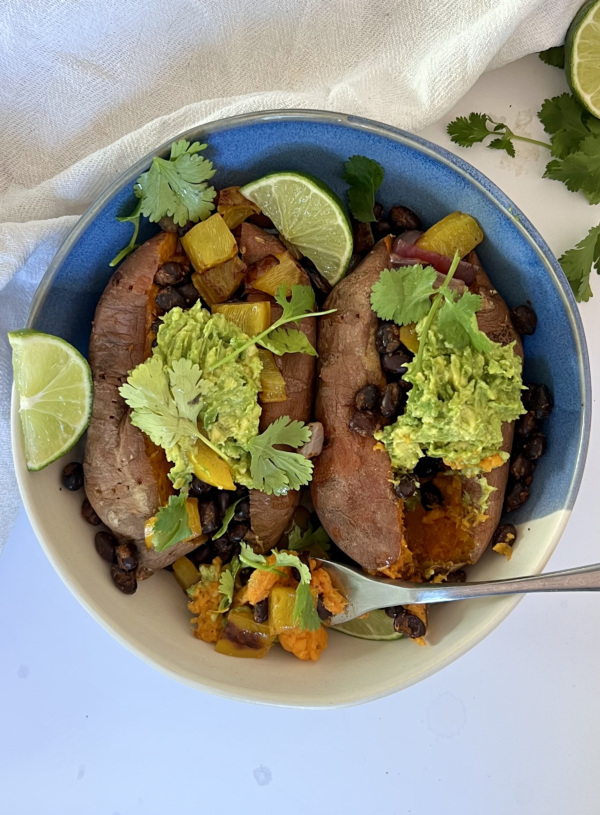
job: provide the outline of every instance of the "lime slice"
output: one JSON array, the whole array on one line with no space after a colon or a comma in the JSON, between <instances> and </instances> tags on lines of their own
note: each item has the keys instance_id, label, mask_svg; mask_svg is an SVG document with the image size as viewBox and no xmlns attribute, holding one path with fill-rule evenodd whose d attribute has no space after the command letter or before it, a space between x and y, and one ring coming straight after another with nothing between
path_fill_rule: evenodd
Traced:
<instances>
[{"instance_id":1,"label":"lime slice","mask_svg":"<svg viewBox=\"0 0 600 815\"><path fill-rule=\"evenodd\" d=\"M81 436L87 427L91 414L93 390L91 372L87 361L75 348L61 338L27 329L12 332L8 335L13 351L13 365L15 384L19 397L19 412L24 436L27 468L33 471L40 470L70 450Z\"/></svg>"},{"instance_id":2,"label":"lime slice","mask_svg":"<svg viewBox=\"0 0 600 815\"><path fill-rule=\"evenodd\" d=\"M362 639L383 641L396 640L404 636L400 633L395 631L393 625L393 619L388 616L384 610L379 609L369 613L366 617L354 619L348 622L336 626L332 626L331 630L341 632Z\"/></svg>"},{"instance_id":3,"label":"lime slice","mask_svg":"<svg viewBox=\"0 0 600 815\"><path fill-rule=\"evenodd\" d=\"M260 207L263 213L269 217L284 239L312 261L322 276L333 286L344 276L353 250L352 230L341 201L329 187L311 176L293 172L281 172L265 176L241 188L242 194Z\"/></svg>"},{"instance_id":4,"label":"lime slice","mask_svg":"<svg viewBox=\"0 0 600 815\"><path fill-rule=\"evenodd\" d=\"M572 22L567 34L565 45L565 66L567 79L574 94L585 108L596 117L600 117L600 0L589 0L580 10Z\"/></svg>"}]
</instances>

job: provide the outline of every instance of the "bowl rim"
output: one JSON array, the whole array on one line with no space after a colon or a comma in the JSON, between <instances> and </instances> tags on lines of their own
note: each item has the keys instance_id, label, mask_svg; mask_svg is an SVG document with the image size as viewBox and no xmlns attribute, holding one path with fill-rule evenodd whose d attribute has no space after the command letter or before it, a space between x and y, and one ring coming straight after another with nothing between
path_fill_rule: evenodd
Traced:
<instances>
[{"instance_id":1,"label":"bowl rim","mask_svg":"<svg viewBox=\"0 0 600 815\"><path fill-rule=\"evenodd\" d=\"M43 276L31 302L26 327L32 328L57 272L79 238L113 196L147 169L153 158L168 151L172 142L182 138L193 141L224 130L269 122L295 122L337 125L370 133L416 149L431 158L449 165L513 220L515 227L529 243L547 269L562 300L573 331L577 351L581 388L582 417L575 466L552 546L539 561L541 571L551 557L563 533L580 488L589 444L592 405L590 364L582 320L573 294L563 271L541 234L515 204L484 174L452 152L428 140L390 125L354 115L313 109L291 109L257 111L224 118L196 125L169 139L118 175L97 199L86 209L62 243ZM356 693L338 703L287 703L269 700L268 695L254 694L205 683L169 668L132 642L126 633L109 624L84 594L70 583L46 542L35 517L36 513L28 498L22 457L17 455L20 429L16 391L13 384L11 415L13 459L18 485L27 515L47 557L69 590L92 616L123 645L156 669L176 680L200 690L238 701L250 701L273 705L306 708L341 707L364 703L395 693L432 675L470 650L492 632L514 609L522 596L505 597L483 627L479 627L471 638L465 639L431 670L421 676L380 688L374 692Z\"/></svg>"}]
</instances>

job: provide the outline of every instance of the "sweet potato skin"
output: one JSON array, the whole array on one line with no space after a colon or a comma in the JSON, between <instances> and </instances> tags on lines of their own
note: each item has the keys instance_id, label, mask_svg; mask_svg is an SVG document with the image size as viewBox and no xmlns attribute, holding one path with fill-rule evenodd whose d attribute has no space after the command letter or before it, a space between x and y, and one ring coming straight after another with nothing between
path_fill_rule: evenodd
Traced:
<instances>
[{"instance_id":1,"label":"sweet potato skin","mask_svg":"<svg viewBox=\"0 0 600 815\"><path fill-rule=\"evenodd\" d=\"M149 328L156 315L153 304L156 291L154 276L158 268L174 254L177 242L176 234L161 232L145 243L123 262L110 280L97 306L90 339L89 358L94 384L94 400L91 420L87 433L84 468L86 494L97 514L118 538L131 540L138 545L139 555L138 577L145 577L194 548L198 543L181 544L162 553L147 550L144 541L144 524L168 498L171 491L164 454L130 423L128 407L117 390L126 380L129 371L146 359L150 352L148 338Z\"/></svg>"},{"instance_id":2,"label":"sweet potato skin","mask_svg":"<svg viewBox=\"0 0 600 815\"><path fill-rule=\"evenodd\" d=\"M371 252L358 268L336 286L325 304L325 308L337 308L337 313L321 318L319 328L317 390L315 418L323 424L325 431L325 447L316 461L311 493L315 508L324 527L340 548L370 572L393 566L394 576L419 579L423 566L448 571L476 561L486 548L500 518L509 467L508 463L486 474L487 483L497 488L489 500L488 519L471 530L469 545L457 547L454 558L443 562L425 561L422 554L414 560L410 551L410 540L404 540L403 502L396 498L390 482L393 476L387 452L375 449L374 440L357 435L348 428L354 409L354 398L359 389L372 383L381 388L386 383L374 342L379 320L370 307L370 292L382 269L389 267L389 248L383 240ZM470 290L482 296L482 308L478 315L479 326L491 339L506 344L516 340L515 352L522 356L521 343L511 323L508 309L473 254L468 260L477 263L479 270ZM509 453L512 447L513 423L503 426L503 450ZM461 491L479 493L479 488L473 480L462 477Z\"/></svg>"}]
</instances>

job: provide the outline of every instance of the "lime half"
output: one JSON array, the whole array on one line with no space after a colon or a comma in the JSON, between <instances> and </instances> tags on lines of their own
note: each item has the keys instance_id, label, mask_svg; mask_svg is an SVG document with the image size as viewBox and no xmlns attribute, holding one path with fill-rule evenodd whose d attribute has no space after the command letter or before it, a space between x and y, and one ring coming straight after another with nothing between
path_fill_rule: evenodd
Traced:
<instances>
[{"instance_id":1,"label":"lime half","mask_svg":"<svg viewBox=\"0 0 600 815\"><path fill-rule=\"evenodd\" d=\"M585 108L594 116L600 118L600 0L589 0L580 10L574 19L568 31L565 44L565 66L567 79L574 94Z\"/></svg>"},{"instance_id":2,"label":"lime half","mask_svg":"<svg viewBox=\"0 0 600 815\"><path fill-rule=\"evenodd\" d=\"M80 438L88 425L91 413L93 392L91 372L87 361L74 347L60 338L32 330L27 329L9 333L8 337L13 350L13 365L15 384L19 397L19 413L24 435L27 469L34 471L40 470L70 450Z\"/></svg>"},{"instance_id":3,"label":"lime half","mask_svg":"<svg viewBox=\"0 0 600 815\"><path fill-rule=\"evenodd\" d=\"M268 216L286 241L290 243L313 262L321 275L333 286L344 276L353 250L353 242L351 225L340 200L331 189L317 179L300 173L282 172L265 176L241 188L242 194L260 207L263 213Z\"/></svg>"},{"instance_id":4,"label":"lime half","mask_svg":"<svg viewBox=\"0 0 600 815\"><path fill-rule=\"evenodd\" d=\"M383 641L396 640L404 636L400 633L395 631L393 625L393 619L386 614L384 610L379 609L369 613L366 617L354 619L348 622L336 626L332 626L331 630L341 632L362 639Z\"/></svg>"}]
</instances>

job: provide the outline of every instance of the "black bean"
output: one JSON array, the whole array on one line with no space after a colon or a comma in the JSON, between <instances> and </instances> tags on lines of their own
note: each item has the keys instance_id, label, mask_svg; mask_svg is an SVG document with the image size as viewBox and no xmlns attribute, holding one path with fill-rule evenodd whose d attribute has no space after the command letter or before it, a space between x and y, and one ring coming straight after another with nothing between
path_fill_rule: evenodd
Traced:
<instances>
[{"instance_id":1,"label":"black bean","mask_svg":"<svg viewBox=\"0 0 600 815\"><path fill-rule=\"evenodd\" d=\"M125 542L117 545L115 549L116 559L117 565L122 569L126 571L131 571L137 568L138 562L138 553L134 544Z\"/></svg>"},{"instance_id":2,"label":"black bean","mask_svg":"<svg viewBox=\"0 0 600 815\"><path fill-rule=\"evenodd\" d=\"M177 231L180 237L184 235L189 231L196 225L193 221L189 221L183 226L179 226L177 227Z\"/></svg>"},{"instance_id":3,"label":"black bean","mask_svg":"<svg viewBox=\"0 0 600 815\"><path fill-rule=\"evenodd\" d=\"M249 527L247 523L235 523L230 525L228 531L228 538L232 543L236 544L242 541L245 537L248 531Z\"/></svg>"},{"instance_id":4,"label":"black bean","mask_svg":"<svg viewBox=\"0 0 600 815\"><path fill-rule=\"evenodd\" d=\"M185 303L185 307L190 307L195 304L198 300L200 296L198 291L195 286L191 283L187 283L177 287L177 290L183 298Z\"/></svg>"},{"instance_id":5,"label":"black bean","mask_svg":"<svg viewBox=\"0 0 600 815\"><path fill-rule=\"evenodd\" d=\"M256 603L253 607L253 618L255 622L259 624L264 623L268 620L269 614L269 598L267 597L262 600Z\"/></svg>"},{"instance_id":6,"label":"black bean","mask_svg":"<svg viewBox=\"0 0 600 815\"><path fill-rule=\"evenodd\" d=\"M164 312L166 312L175 307L179 307L183 308L185 305L185 300L182 294L177 289L170 287L166 287L160 291L156 297L156 306Z\"/></svg>"},{"instance_id":7,"label":"black bean","mask_svg":"<svg viewBox=\"0 0 600 815\"><path fill-rule=\"evenodd\" d=\"M381 220L373 223L373 230L377 239L384 237L392 232L392 227L389 221L385 220Z\"/></svg>"},{"instance_id":8,"label":"black bean","mask_svg":"<svg viewBox=\"0 0 600 815\"><path fill-rule=\"evenodd\" d=\"M518 481L522 481L527 485L531 483L535 468L535 464L521 453L520 453L510 462L510 473L513 478Z\"/></svg>"},{"instance_id":9,"label":"black bean","mask_svg":"<svg viewBox=\"0 0 600 815\"><path fill-rule=\"evenodd\" d=\"M439 472L443 465L443 463L441 459L426 456L419 459L414 469L415 475L421 480L434 477Z\"/></svg>"},{"instance_id":10,"label":"black bean","mask_svg":"<svg viewBox=\"0 0 600 815\"><path fill-rule=\"evenodd\" d=\"M235 491L233 495L234 500L241 498L247 497L249 492L248 488L242 485L237 485Z\"/></svg>"},{"instance_id":11,"label":"black bean","mask_svg":"<svg viewBox=\"0 0 600 815\"><path fill-rule=\"evenodd\" d=\"M552 394L547 386L543 384L531 384L527 386L527 390L523 391L522 399L524 407L528 410L534 411L536 418L540 421L549 417L554 406L554 402Z\"/></svg>"},{"instance_id":12,"label":"black bean","mask_svg":"<svg viewBox=\"0 0 600 815\"><path fill-rule=\"evenodd\" d=\"M401 345L399 327L393 323L389 322L381 322L376 333L376 338L375 342L378 353L382 354L391 353L399 349Z\"/></svg>"},{"instance_id":13,"label":"black bean","mask_svg":"<svg viewBox=\"0 0 600 815\"><path fill-rule=\"evenodd\" d=\"M217 493L217 502L220 515L224 516L232 501L232 493L225 490L219 490Z\"/></svg>"},{"instance_id":14,"label":"black bean","mask_svg":"<svg viewBox=\"0 0 600 815\"><path fill-rule=\"evenodd\" d=\"M82 504L81 513L82 517L90 524L96 526L101 524L102 522L100 518L95 511L87 498L85 498Z\"/></svg>"},{"instance_id":15,"label":"black bean","mask_svg":"<svg viewBox=\"0 0 600 815\"><path fill-rule=\"evenodd\" d=\"M417 488L417 483L415 477L410 474L403 474L398 477L398 481L394 486L394 492L396 496L404 500L414 496Z\"/></svg>"},{"instance_id":16,"label":"black bean","mask_svg":"<svg viewBox=\"0 0 600 815\"><path fill-rule=\"evenodd\" d=\"M491 545L494 546L498 544L506 544L512 547L516 540L517 534L516 528L513 524L505 523L507 524L502 524L497 527L491 539Z\"/></svg>"},{"instance_id":17,"label":"black bean","mask_svg":"<svg viewBox=\"0 0 600 815\"><path fill-rule=\"evenodd\" d=\"M465 571L461 569L450 572L446 577L446 582L451 583L462 583L466 582L466 578L467 576Z\"/></svg>"},{"instance_id":18,"label":"black bean","mask_svg":"<svg viewBox=\"0 0 600 815\"><path fill-rule=\"evenodd\" d=\"M233 555L234 545L227 536L223 536L211 542L216 556L218 556L224 563L229 561Z\"/></svg>"},{"instance_id":19,"label":"black bean","mask_svg":"<svg viewBox=\"0 0 600 815\"><path fill-rule=\"evenodd\" d=\"M213 489L211 485L207 483L202 481L193 475L192 480L190 487L190 494L194 497L198 498L205 497Z\"/></svg>"},{"instance_id":20,"label":"black bean","mask_svg":"<svg viewBox=\"0 0 600 815\"><path fill-rule=\"evenodd\" d=\"M307 258L302 258L302 264L310 277L314 289L315 289L322 295L328 295L331 291L331 284L327 281L321 275L315 268L311 268L306 262ZM356 254L357 262L361 260L360 255Z\"/></svg>"},{"instance_id":21,"label":"black bean","mask_svg":"<svg viewBox=\"0 0 600 815\"><path fill-rule=\"evenodd\" d=\"M319 593L317 601L317 612L320 619L324 621L330 619L332 615L330 611L325 607L323 600L323 595Z\"/></svg>"},{"instance_id":22,"label":"black bean","mask_svg":"<svg viewBox=\"0 0 600 815\"><path fill-rule=\"evenodd\" d=\"M72 462L63 467L61 478L62 485L69 491L76 491L82 488L84 483L84 476L82 464L78 462Z\"/></svg>"},{"instance_id":23,"label":"black bean","mask_svg":"<svg viewBox=\"0 0 600 815\"><path fill-rule=\"evenodd\" d=\"M379 426L379 422L377 418L373 413L356 411L352 417L349 424L350 429L359 435L366 437L372 436Z\"/></svg>"},{"instance_id":24,"label":"black bean","mask_svg":"<svg viewBox=\"0 0 600 815\"><path fill-rule=\"evenodd\" d=\"M159 319L155 319L157 320L154 320L150 327L150 333L157 334L159 329L162 322L163 321Z\"/></svg>"},{"instance_id":25,"label":"black bean","mask_svg":"<svg viewBox=\"0 0 600 815\"><path fill-rule=\"evenodd\" d=\"M412 613L403 607L402 609L394 618L394 630L411 638L419 638L424 636L426 632L426 628L425 624L416 614Z\"/></svg>"},{"instance_id":26,"label":"black bean","mask_svg":"<svg viewBox=\"0 0 600 815\"><path fill-rule=\"evenodd\" d=\"M250 567L246 567L239 570L238 577L241 584L243 586L247 584L254 570L254 569Z\"/></svg>"},{"instance_id":27,"label":"black bean","mask_svg":"<svg viewBox=\"0 0 600 815\"><path fill-rule=\"evenodd\" d=\"M197 566L211 562L213 558L213 552L210 543L203 543L187 555L194 565Z\"/></svg>"},{"instance_id":28,"label":"black bean","mask_svg":"<svg viewBox=\"0 0 600 815\"><path fill-rule=\"evenodd\" d=\"M290 572L291 577L295 580L299 582L301 581L301 575L299 570L295 567L291 567Z\"/></svg>"},{"instance_id":29,"label":"black bean","mask_svg":"<svg viewBox=\"0 0 600 815\"><path fill-rule=\"evenodd\" d=\"M376 409L379 401L379 389L374 385L366 385L358 391L355 397L355 405L357 410L362 411L372 411Z\"/></svg>"},{"instance_id":30,"label":"black bean","mask_svg":"<svg viewBox=\"0 0 600 815\"><path fill-rule=\"evenodd\" d=\"M531 335L535 332L537 325L537 315L531 306L527 305L520 305L510 311L510 315L513 326L516 332L521 335Z\"/></svg>"},{"instance_id":31,"label":"black bean","mask_svg":"<svg viewBox=\"0 0 600 815\"><path fill-rule=\"evenodd\" d=\"M113 582L118 589L125 594L131 595L137 590L137 583L136 576L134 571L126 571L120 568L116 565L112 565L110 571Z\"/></svg>"},{"instance_id":32,"label":"black bean","mask_svg":"<svg viewBox=\"0 0 600 815\"><path fill-rule=\"evenodd\" d=\"M518 481L511 484L507 490L505 497L504 508L508 513L517 509L521 506L526 503L530 496L530 492L529 487L521 482Z\"/></svg>"},{"instance_id":33,"label":"black bean","mask_svg":"<svg viewBox=\"0 0 600 815\"><path fill-rule=\"evenodd\" d=\"M163 287L176 285L180 283L186 278L188 271L182 264L170 261L166 263L158 269L154 277L154 282L159 286Z\"/></svg>"},{"instance_id":34,"label":"black bean","mask_svg":"<svg viewBox=\"0 0 600 815\"><path fill-rule=\"evenodd\" d=\"M390 209L389 218L395 228L395 233L413 230L420 230L422 225L418 216L410 209L404 206L395 206Z\"/></svg>"},{"instance_id":35,"label":"black bean","mask_svg":"<svg viewBox=\"0 0 600 815\"><path fill-rule=\"evenodd\" d=\"M443 504L443 497L441 492L437 486L431 482L427 482L421 486L421 504L427 511Z\"/></svg>"},{"instance_id":36,"label":"black bean","mask_svg":"<svg viewBox=\"0 0 600 815\"><path fill-rule=\"evenodd\" d=\"M370 223L358 222L353 219L352 226L353 231L354 251L360 253L370 250L374 245L374 241L373 232Z\"/></svg>"},{"instance_id":37,"label":"black bean","mask_svg":"<svg viewBox=\"0 0 600 815\"><path fill-rule=\"evenodd\" d=\"M385 418L391 418L397 415L400 409L404 395L404 393L397 382L392 382L387 384L381 397L380 408L381 415Z\"/></svg>"},{"instance_id":38,"label":"black bean","mask_svg":"<svg viewBox=\"0 0 600 815\"><path fill-rule=\"evenodd\" d=\"M160 229L166 232L178 232L178 227L171 216L165 214L158 222Z\"/></svg>"},{"instance_id":39,"label":"black bean","mask_svg":"<svg viewBox=\"0 0 600 815\"><path fill-rule=\"evenodd\" d=\"M95 539L95 548L99 556L111 563L115 561L115 548L118 544L117 540L111 533L104 531L96 532Z\"/></svg>"},{"instance_id":40,"label":"black bean","mask_svg":"<svg viewBox=\"0 0 600 815\"><path fill-rule=\"evenodd\" d=\"M250 503L249 499L243 499L237 506L234 513L233 517L235 521L248 521L250 518Z\"/></svg>"},{"instance_id":41,"label":"black bean","mask_svg":"<svg viewBox=\"0 0 600 815\"><path fill-rule=\"evenodd\" d=\"M541 428L533 410L529 411L518 418L515 428L516 434L520 436L527 437L536 432Z\"/></svg>"},{"instance_id":42,"label":"black bean","mask_svg":"<svg viewBox=\"0 0 600 815\"><path fill-rule=\"evenodd\" d=\"M411 362L412 356L403 349L398 349L396 352L383 355L381 358L382 369L387 373L399 377L404 375L407 370L407 365Z\"/></svg>"},{"instance_id":43,"label":"black bean","mask_svg":"<svg viewBox=\"0 0 600 815\"><path fill-rule=\"evenodd\" d=\"M404 610L403 606L391 606L393 607L388 607L384 609L386 613L389 617L394 618Z\"/></svg>"},{"instance_id":44,"label":"black bean","mask_svg":"<svg viewBox=\"0 0 600 815\"><path fill-rule=\"evenodd\" d=\"M545 436L541 433L536 433L531 436L523 446L523 454L531 461L536 461L545 454L547 446L547 441Z\"/></svg>"},{"instance_id":45,"label":"black bean","mask_svg":"<svg viewBox=\"0 0 600 815\"><path fill-rule=\"evenodd\" d=\"M207 535L211 535L219 528L220 522L219 514L216 502L210 499L200 502L199 503L199 510L202 529L202 532Z\"/></svg>"}]
</instances>

